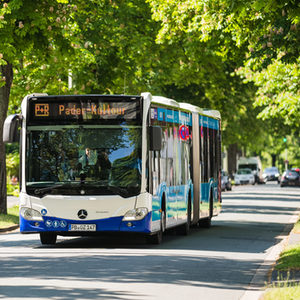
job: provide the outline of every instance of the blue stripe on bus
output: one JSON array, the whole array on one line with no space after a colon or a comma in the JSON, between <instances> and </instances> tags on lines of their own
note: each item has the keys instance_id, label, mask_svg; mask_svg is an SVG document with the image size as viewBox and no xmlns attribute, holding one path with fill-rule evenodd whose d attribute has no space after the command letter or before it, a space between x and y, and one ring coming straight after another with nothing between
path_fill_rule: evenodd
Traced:
<instances>
[{"instance_id":1,"label":"blue stripe on bus","mask_svg":"<svg viewBox=\"0 0 300 300\"><path fill-rule=\"evenodd\" d=\"M135 221L130 221L131 226L127 226L129 222L126 221L122 221L123 217L122 216L109 218L105 219L82 221L78 220L74 220L52 217L48 217L44 216L43 219L45 221L36 222L38 221L29 221L20 216L20 233L41 232L70 232L69 228L71 224L96 224L96 232L120 232L118 231L127 232L133 232L150 233L151 225L152 213L150 212L143 220Z\"/></svg>"},{"instance_id":2,"label":"blue stripe on bus","mask_svg":"<svg viewBox=\"0 0 300 300\"><path fill-rule=\"evenodd\" d=\"M189 126L192 126L192 115L184 112L162 108L157 107L157 120L160 121L170 122L178 124L185 124ZM219 121L215 119L205 116L199 115L199 122L200 126L208 127L209 128L218 130L219 128Z\"/></svg>"},{"instance_id":3,"label":"blue stripe on bus","mask_svg":"<svg viewBox=\"0 0 300 300\"><path fill-rule=\"evenodd\" d=\"M210 184L208 183L201 183L201 201L205 202L209 202L209 198Z\"/></svg>"},{"instance_id":4,"label":"blue stripe on bus","mask_svg":"<svg viewBox=\"0 0 300 300\"><path fill-rule=\"evenodd\" d=\"M158 114L157 113L158 117L157 115L158 118L158 121L166 121L166 112L167 110L163 108L158 108L157 110Z\"/></svg>"},{"instance_id":5,"label":"blue stripe on bus","mask_svg":"<svg viewBox=\"0 0 300 300\"><path fill-rule=\"evenodd\" d=\"M165 182L159 185L156 194L152 196L152 221L156 221L160 220L161 216L160 210L162 206L162 202L163 194L165 194L166 198L166 217L173 219L178 219L176 218L182 219L186 217L187 204L189 191L191 191L191 195L193 198L193 186L190 180L186 185L174 186L166 186Z\"/></svg>"},{"instance_id":6,"label":"blue stripe on bus","mask_svg":"<svg viewBox=\"0 0 300 300\"><path fill-rule=\"evenodd\" d=\"M219 121L215 119L200 115L199 118L199 125L205 127L206 127L217 130L219 129Z\"/></svg>"}]
</instances>

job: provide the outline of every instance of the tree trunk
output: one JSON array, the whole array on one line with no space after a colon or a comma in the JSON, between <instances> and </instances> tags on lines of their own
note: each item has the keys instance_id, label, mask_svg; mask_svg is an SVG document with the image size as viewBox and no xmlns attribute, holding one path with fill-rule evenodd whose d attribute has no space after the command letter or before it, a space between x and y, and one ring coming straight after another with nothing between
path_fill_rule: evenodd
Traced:
<instances>
[{"instance_id":1,"label":"tree trunk","mask_svg":"<svg viewBox=\"0 0 300 300\"><path fill-rule=\"evenodd\" d=\"M272 166L276 166L277 155L275 154L271 154L272 160Z\"/></svg>"},{"instance_id":2,"label":"tree trunk","mask_svg":"<svg viewBox=\"0 0 300 300\"><path fill-rule=\"evenodd\" d=\"M237 155L238 149L237 144L230 144L228 148L228 172L231 178L236 171L237 159Z\"/></svg>"},{"instance_id":3,"label":"tree trunk","mask_svg":"<svg viewBox=\"0 0 300 300\"><path fill-rule=\"evenodd\" d=\"M6 160L5 145L3 142L3 127L5 119L7 115L9 99L10 91L12 83L13 77L13 71L12 64L7 63L6 65L0 67L0 80L5 80L5 85L0 88L0 213L7 214L7 200L6 177Z\"/></svg>"}]
</instances>

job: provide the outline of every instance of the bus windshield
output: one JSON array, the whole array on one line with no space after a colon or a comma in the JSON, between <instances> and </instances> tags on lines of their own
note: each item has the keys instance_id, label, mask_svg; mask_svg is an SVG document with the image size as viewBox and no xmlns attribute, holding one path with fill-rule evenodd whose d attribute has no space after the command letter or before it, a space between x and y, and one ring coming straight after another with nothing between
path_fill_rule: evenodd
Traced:
<instances>
[{"instance_id":1,"label":"bus windshield","mask_svg":"<svg viewBox=\"0 0 300 300\"><path fill-rule=\"evenodd\" d=\"M78 195L113 195L118 194L124 197L128 197L136 195L140 192L141 180L141 126L108 125L73 125L55 126L28 126L27 131L27 140L26 163L27 167L26 180L26 189L29 194L41 197L47 194Z\"/></svg>"},{"instance_id":2,"label":"bus windshield","mask_svg":"<svg viewBox=\"0 0 300 300\"><path fill-rule=\"evenodd\" d=\"M241 169L249 168L253 171L257 170L258 167L257 164L239 164L238 168Z\"/></svg>"}]
</instances>

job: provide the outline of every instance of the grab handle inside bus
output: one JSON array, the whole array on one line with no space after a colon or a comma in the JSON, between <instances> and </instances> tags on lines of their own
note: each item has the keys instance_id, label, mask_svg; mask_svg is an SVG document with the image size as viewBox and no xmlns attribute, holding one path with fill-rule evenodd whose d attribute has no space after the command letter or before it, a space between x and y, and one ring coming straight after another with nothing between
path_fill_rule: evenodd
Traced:
<instances>
[{"instance_id":1,"label":"grab handle inside bus","mask_svg":"<svg viewBox=\"0 0 300 300\"><path fill-rule=\"evenodd\" d=\"M162 147L162 131L161 127L157 126L150 126L150 150L153 151L160 151Z\"/></svg>"},{"instance_id":2,"label":"grab handle inside bus","mask_svg":"<svg viewBox=\"0 0 300 300\"><path fill-rule=\"evenodd\" d=\"M19 114L14 114L7 117L4 123L3 132L3 141L4 143L8 143L19 142L20 136L20 129L19 131L20 121L21 119Z\"/></svg>"}]
</instances>

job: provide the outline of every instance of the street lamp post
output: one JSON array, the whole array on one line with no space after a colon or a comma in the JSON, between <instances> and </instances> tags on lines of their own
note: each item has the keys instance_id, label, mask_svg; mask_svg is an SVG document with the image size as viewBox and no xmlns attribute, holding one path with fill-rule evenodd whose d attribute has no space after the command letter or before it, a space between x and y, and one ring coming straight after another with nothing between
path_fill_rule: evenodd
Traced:
<instances>
[{"instance_id":1,"label":"street lamp post","mask_svg":"<svg viewBox=\"0 0 300 300\"><path fill-rule=\"evenodd\" d=\"M287 143L287 138L283 138L283 142L285 143L285 170L289 169L288 168L288 162L289 164L288 160L288 156Z\"/></svg>"}]
</instances>

